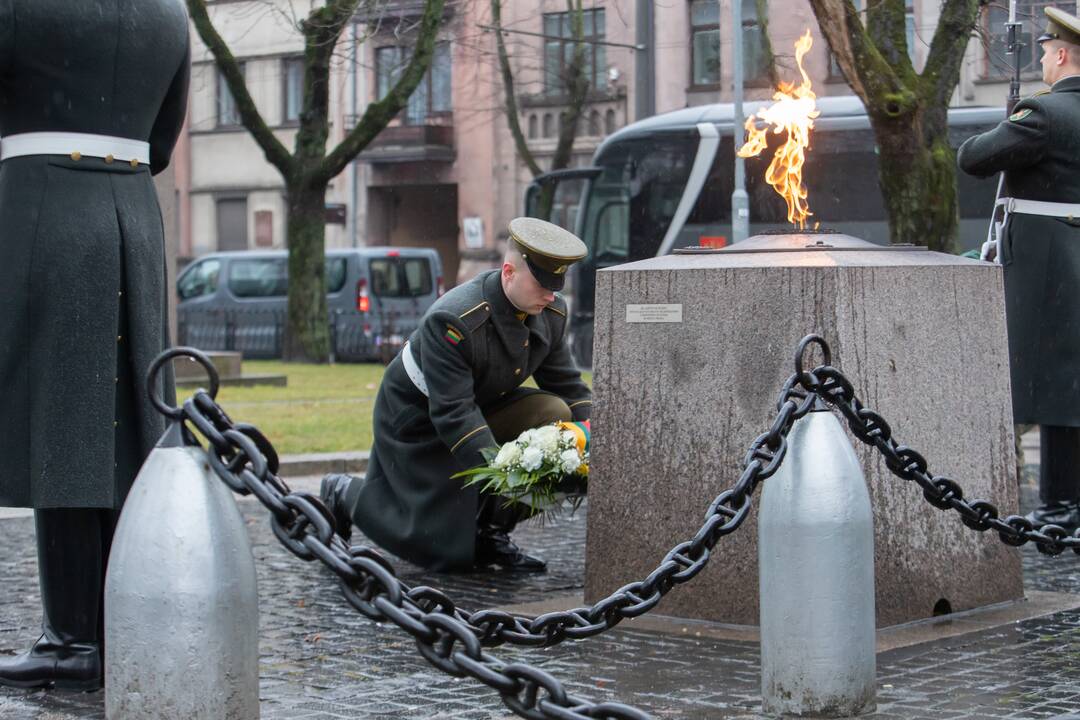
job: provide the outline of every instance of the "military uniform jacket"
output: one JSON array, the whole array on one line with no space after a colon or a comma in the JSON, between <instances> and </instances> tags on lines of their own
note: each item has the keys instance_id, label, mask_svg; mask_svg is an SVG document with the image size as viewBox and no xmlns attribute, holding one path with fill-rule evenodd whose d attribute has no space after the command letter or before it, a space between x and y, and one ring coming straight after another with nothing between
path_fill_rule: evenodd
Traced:
<instances>
[{"instance_id":1,"label":"military uniform jacket","mask_svg":"<svg viewBox=\"0 0 1080 720\"><path fill-rule=\"evenodd\" d=\"M1011 213L1002 237L1000 259L1003 266L1014 417L1016 422L1080 427L1080 220ZM1059 80L1050 91L1026 98L1016 105L1015 112L995 129L968 139L959 150L958 163L965 172L984 177L1005 171L1005 196L1058 203L1080 203L1080 75Z\"/></svg>"},{"instance_id":2,"label":"military uniform jacket","mask_svg":"<svg viewBox=\"0 0 1080 720\"><path fill-rule=\"evenodd\" d=\"M167 331L164 242L162 222L151 174L165 168L185 118L189 68L188 17L180 0L0 0L0 136L47 131L108 135L150 142L151 167L95 158L58 155L13 157L0 163L0 465L0 506L119 508L141 461L163 433L164 421L148 403L144 377L153 358L164 348Z\"/></svg>"},{"instance_id":3,"label":"military uniform jacket","mask_svg":"<svg viewBox=\"0 0 1080 720\"><path fill-rule=\"evenodd\" d=\"M520 321L502 289L499 270L487 271L447 293L431 307L410 339L410 349L426 380L429 397L425 397L406 374L400 354L389 364L378 393L374 411L374 440L365 481L353 483L346 501L359 528L383 547L412 562L437 570L468 568L473 562L478 494L475 487L464 488L461 480L450 478L455 472L484 464L481 449L497 445L483 414L505 402L528 377L533 376L540 388L564 398L577 420L589 419L591 392L581 379L566 344L566 302L559 296L542 314Z\"/></svg>"}]
</instances>

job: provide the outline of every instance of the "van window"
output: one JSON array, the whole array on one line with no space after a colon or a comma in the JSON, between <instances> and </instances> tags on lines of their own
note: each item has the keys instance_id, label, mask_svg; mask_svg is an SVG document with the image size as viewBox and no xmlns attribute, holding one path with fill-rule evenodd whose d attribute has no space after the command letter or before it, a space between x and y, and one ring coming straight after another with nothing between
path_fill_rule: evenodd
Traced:
<instances>
[{"instance_id":1,"label":"van window","mask_svg":"<svg viewBox=\"0 0 1080 720\"><path fill-rule=\"evenodd\" d=\"M213 294L217 288L220 269L220 261L213 259L209 259L199 262L181 277L178 283L178 293L181 300L185 300Z\"/></svg>"},{"instance_id":2,"label":"van window","mask_svg":"<svg viewBox=\"0 0 1080 720\"><path fill-rule=\"evenodd\" d=\"M229 276L229 290L238 297L249 298L283 297L287 294L287 258L262 258L260 259L234 260L231 265ZM338 292L344 287L347 271L346 258L327 258L325 268L327 288L330 293Z\"/></svg>"},{"instance_id":3,"label":"van window","mask_svg":"<svg viewBox=\"0 0 1080 720\"><path fill-rule=\"evenodd\" d=\"M381 297L413 297L431 294L433 288L432 275L429 261L424 258L397 258L389 257L370 260L370 270L373 293Z\"/></svg>"},{"instance_id":4,"label":"van window","mask_svg":"<svg viewBox=\"0 0 1080 720\"><path fill-rule=\"evenodd\" d=\"M346 258L327 258L325 274L328 293L336 293L342 290L346 280L347 268Z\"/></svg>"},{"instance_id":5,"label":"van window","mask_svg":"<svg viewBox=\"0 0 1080 720\"><path fill-rule=\"evenodd\" d=\"M243 298L259 298L283 296L287 295L287 260L283 258L261 258L263 259L233 260L229 274L229 289L235 296Z\"/></svg>"}]
</instances>

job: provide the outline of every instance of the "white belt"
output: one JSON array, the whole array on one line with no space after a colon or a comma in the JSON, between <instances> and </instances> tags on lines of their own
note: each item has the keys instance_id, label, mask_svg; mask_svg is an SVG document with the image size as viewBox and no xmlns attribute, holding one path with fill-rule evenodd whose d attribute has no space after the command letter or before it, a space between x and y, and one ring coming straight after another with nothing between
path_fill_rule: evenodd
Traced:
<instances>
[{"instance_id":1,"label":"white belt","mask_svg":"<svg viewBox=\"0 0 1080 720\"><path fill-rule=\"evenodd\" d=\"M32 132L7 136L0 139L0 161L20 156L43 155L66 155L77 161L84 156L102 158L109 162L116 160L129 163L134 166L140 163L146 164L150 162L150 143L119 137L82 133L54 132Z\"/></svg>"},{"instance_id":2,"label":"white belt","mask_svg":"<svg viewBox=\"0 0 1080 720\"><path fill-rule=\"evenodd\" d=\"M1025 214L1049 217L1065 218L1069 220L1080 220L1080 204L1072 203L1059 203L1008 197L1000 197L996 200L986 242L982 246L981 259L988 259L990 248L994 249L996 262L1001 263L1001 242L1002 236L1011 214ZM998 207L1002 208L1002 221L996 221ZM1003 175L998 188L999 196L1003 185Z\"/></svg>"},{"instance_id":3,"label":"white belt","mask_svg":"<svg viewBox=\"0 0 1080 720\"><path fill-rule=\"evenodd\" d=\"M402 362L408 376L415 386L425 397L429 397L429 394L426 381L421 370L417 364L411 352L409 341L407 341L401 350Z\"/></svg>"},{"instance_id":4,"label":"white belt","mask_svg":"<svg viewBox=\"0 0 1080 720\"><path fill-rule=\"evenodd\" d=\"M996 204L1002 206L1006 215L1013 213L1027 214L1080 220L1080 204L1070 203L1047 202L1007 197L998 199Z\"/></svg>"}]
</instances>

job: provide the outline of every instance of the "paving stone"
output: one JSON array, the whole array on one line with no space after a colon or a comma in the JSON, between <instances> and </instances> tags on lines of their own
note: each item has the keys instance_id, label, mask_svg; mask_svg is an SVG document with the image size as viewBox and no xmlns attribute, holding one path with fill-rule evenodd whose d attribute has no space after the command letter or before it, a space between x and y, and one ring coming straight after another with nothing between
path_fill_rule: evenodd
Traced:
<instances>
[{"instance_id":1,"label":"paving stone","mask_svg":"<svg viewBox=\"0 0 1080 720\"><path fill-rule=\"evenodd\" d=\"M282 549L272 535L264 512L251 501L240 503L252 539L260 590L261 709L264 720L371 718L463 720L502 720L513 717L495 692L476 682L445 676L420 658L410 637L393 626L377 625L360 616L344 601L331 574L314 563L303 563ZM1080 708L1080 611L1069 611L980 632L886 652L878 656L878 711L863 717L874 720L1010 718L1066 718ZM749 643L617 628L603 635L542 650L502 646L490 652L504 661L533 663L560 678L572 694L595 700L617 700L646 710L658 718L748 719L760 717L758 646ZM405 582L441 587L459 604L470 609L535 601L554 594L569 594L582 589L586 507L573 516L545 526L525 526L514 534L521 545L548 558L550 571L544 575L434 575L395 559L395 568ZM0 519L0 654L20 652L38 636L40 619L32 518ZM103 693L67 693L0 689L0 718L7 720L96 720L104 717ZM1080 556L1048 557L1023 547L1026 588L1080 594ZM1025 485L1021 497L1027 508L1035 501L1033 488Z\"/></svg>"}]
</instances>

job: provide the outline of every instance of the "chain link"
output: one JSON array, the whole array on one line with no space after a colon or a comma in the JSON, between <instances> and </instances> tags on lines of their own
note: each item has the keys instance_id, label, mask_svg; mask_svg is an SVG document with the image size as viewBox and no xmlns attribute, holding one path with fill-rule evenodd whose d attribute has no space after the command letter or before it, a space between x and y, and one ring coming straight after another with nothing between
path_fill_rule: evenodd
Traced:
<instances>
[{"instance_id":1,"label":"chain link","mask_svg":"<svg viewBox=\"0 0 1080 720\"><path fill-rule=\"evenodd\" d=\"M918 484L927 502L941 510L956 510L967 527L980 532L996 531L1002 543L1017 547L1033 541L1042 554L1057 555L1070 549L1080 555L1080 529L1072 534L1057 525L1045 525L1036 530L1028 519L1019 515L1001 517L997 507L987 500L966 500L961 486L950 478L932 473L925 458L918 451L895 440L889 423L879 414L864 406L855 394L852 383L835 367L831 365L825 341L818 336L808 336L803 342L816 342L825 349L827 361L807 373L798 368L799 383L807 393L816 394L841 412L855 437L865 444L876 448L890 471L899 478Z\"/></svg>"}]
</instances>

